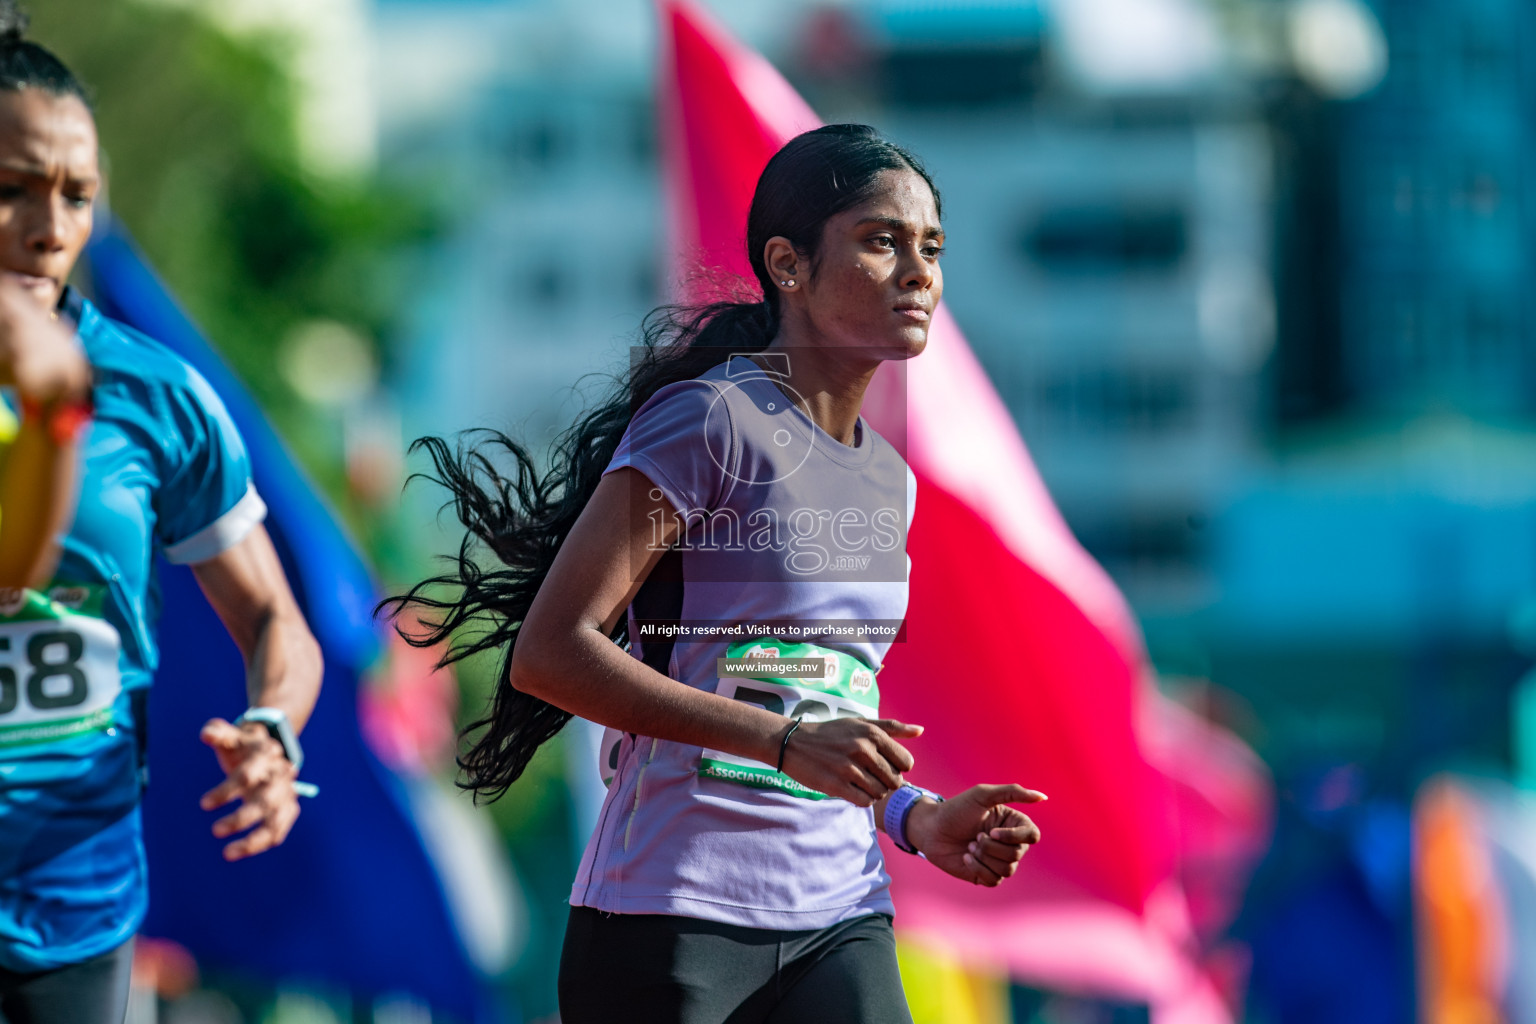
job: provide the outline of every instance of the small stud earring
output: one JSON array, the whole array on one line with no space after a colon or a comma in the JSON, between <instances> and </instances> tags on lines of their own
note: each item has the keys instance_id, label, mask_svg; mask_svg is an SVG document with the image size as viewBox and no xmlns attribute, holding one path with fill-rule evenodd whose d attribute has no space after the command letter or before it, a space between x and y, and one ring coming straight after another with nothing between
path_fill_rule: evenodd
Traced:
<instances>
[{"instance_id":1,"label":"small stud earring","mask_svg":"<svg viewBox=\"0 0 1536 1024\"><path fill-rule=\"evenodd\" d=\"M787 287L791 287L795 284L794 280L790 279L791 280L785 280L781 283Z\"/></svg>"}]
</instances>

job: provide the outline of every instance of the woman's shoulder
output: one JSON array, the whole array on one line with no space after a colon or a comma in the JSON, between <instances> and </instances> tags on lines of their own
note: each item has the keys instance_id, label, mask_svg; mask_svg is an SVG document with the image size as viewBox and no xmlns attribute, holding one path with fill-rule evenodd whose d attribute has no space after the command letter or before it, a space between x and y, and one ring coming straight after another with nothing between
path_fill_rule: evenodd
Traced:
<instances>
[{"instance_id":1,"label":"woman's shoulder","mask_svg":"<svg viewBox=\"0 0 1536 1024\"><path fill-rule=\"evenodd\" d=\"M700 413L707 411L709 407L718 401L723 391L720 368L715 367L696 377L668 383L657 390L635 411L637 416L644 411L663 406L670 409L689 410Z\"/></svg>"},{"instance_id":2,"label":"woman's shoulder","mask_svg":"<svg viewBox=\"0 0 1536 1024\"><path fill-rule=\"evenodd\" d=\"M87 302L80 317L79 336L88 358L98 375L133 384L141 388L166 390L187 393L204 402L218 400L212 387L191 364L163 344L130 326L107 317Z\"/></svg>"},{"instance_id":3,"label":"woman's shoulder","mask_svg":"<svg viewBox=\"0 0 1536 1024\"><path fill-rule=\"evenodd\" d=\"M660 388L636 409L631 419L631 432L642 431L649 433L691 428L730 429L732 415L728 398L730 389L723 384L714 368L700 376L670 383Z\"/></svg>"}]
</instances>

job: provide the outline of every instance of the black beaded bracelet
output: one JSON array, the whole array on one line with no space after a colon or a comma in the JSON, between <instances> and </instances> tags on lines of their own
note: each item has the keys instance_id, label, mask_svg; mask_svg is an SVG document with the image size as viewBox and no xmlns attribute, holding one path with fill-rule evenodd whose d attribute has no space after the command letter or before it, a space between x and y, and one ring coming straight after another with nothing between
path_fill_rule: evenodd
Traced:
<instances>
[{"instance_id":1,"label":"black beaded bracelet","mask_svg":"<svg viewBox=\"0 0 1536 1024\"><path fill-rule=\"evenodd\" d=\"M803 720L797 717L786 731L781 741L781 746L776 770L782 772L785 757L790 736L800 727Z\"/></svg>"}]
</instances>

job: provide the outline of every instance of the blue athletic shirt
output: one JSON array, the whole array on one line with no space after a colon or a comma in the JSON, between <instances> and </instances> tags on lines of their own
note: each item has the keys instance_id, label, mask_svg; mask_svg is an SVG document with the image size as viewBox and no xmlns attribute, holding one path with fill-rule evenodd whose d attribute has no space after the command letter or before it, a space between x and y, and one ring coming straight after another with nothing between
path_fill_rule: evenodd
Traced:
<instances>
[{"instance_id":1,"label":"blue athletic shirt","mask_svg":"<svg viewBox=\"0 0 1536 1024\"><path fill-rule=\"evenodd\" d=\"M0 968L31 972L77 963L111 950L134 934L147 907L146 868L139 809L140 781L136 713L159 660L155 634L160 602L153 560L157 551L176 564L206 561L240 541L265 517L266 507L253 488L246 448L218 396L196 371L160 344L106 317L71 290L61 308L72 317L95 375L95 419L82 444L81 498L56 574L43 593L0 591Z\"/></svg>"}]
</instances>

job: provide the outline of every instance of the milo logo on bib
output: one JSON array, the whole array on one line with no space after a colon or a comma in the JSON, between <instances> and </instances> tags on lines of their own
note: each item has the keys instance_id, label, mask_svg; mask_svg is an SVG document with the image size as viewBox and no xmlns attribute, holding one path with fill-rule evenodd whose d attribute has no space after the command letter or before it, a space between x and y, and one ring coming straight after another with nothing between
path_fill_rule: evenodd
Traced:
<instances>
[{"instance_id":1,"label":"milo logo on bib","mask_svg":"<svg viewBox=\"0 0 1536 1024\"><path fill-rule=\"evenodd\" d=\"M879 694L874 671L853 655L807 643L788 643L772 637L730 644L724 657L717 660L718 694L812 723L844 717L878 718ZM757 761L706 748L698 772L705 777L776 790L807 799L827 799L824 795Z\"/></svg>"},{"instance_id":2,"label":"milo logo on bib","mask_svg":"<svg viewBox=\"0 0 1536 1024\"><path fill-rule=\"evenodd\" d=\"M116 630L102 619L83 612L100 606L91 588L58 588L59 596L83 610L74 612L59 601L30 590L0 590L0 749L55 741L113 726L113 705L122 689L119 665L120 639Z\"/></svg>"}]
</instances>

